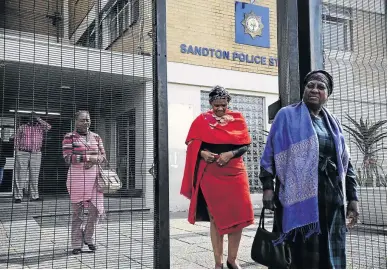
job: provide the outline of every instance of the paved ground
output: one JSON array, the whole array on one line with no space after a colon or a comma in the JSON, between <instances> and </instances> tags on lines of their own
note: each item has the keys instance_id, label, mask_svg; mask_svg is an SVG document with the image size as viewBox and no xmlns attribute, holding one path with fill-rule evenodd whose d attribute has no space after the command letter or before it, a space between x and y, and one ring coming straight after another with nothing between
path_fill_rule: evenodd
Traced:
<instances>
[{"instance_id":1,"label":"paved ground","mask_svg":"<svg viewBox=\"0 0 388 270\"><path fill-rule=\"evenodd\" d=\"M18 205L18 218L12 220L0 210L0 269L9 268L153 268L153 215L147 211L129 212L122 212L112 211L105 220L100 223L97 231L96 238L98 249L95 253L88 252L86 246L82 254L75 256L70 254L71 249L69 241L70 233L69 229L70 219L66 212L59 215L29 215L23 212L23 207ZM186 220L186 213L176 213L171 215L170 225L171 243L171 267L183 269L188 268L210 268L214 267L209 231L209 223L199 223L191 226ZM349 268L386 268L386 232L377 227L359 225L357 230L352 231L348 236L347 244ZM250 251L257 225L252 225L244 230L239 255L240 262L243 268L265 268L251 261ZM267 219L266 226L269 230L272 226L272 219ZM225 239L225 248L227 245L227 239Z\"/></svg>"},{"instance_id":2,"label":"paved ground","mask_svg":"<svg viewBox=\"0 0 388 270\"><path fill-rule=\"evenodd\" d=\"M208 223L198 223L194 226L187 223L185 219L180 218L171 221L171 262L173 268L209 268L213 267L213 258L209 233L209 227ZM376 268L387 269L386 244L387 236L386 229L359 224L356 229L349 233L347 238L348 268L352 268L356 269L363 268ZM266 268L253 262L250 257L251 247L259 219L256 219L256 224L245 229L243 233L239 254L240 263L243 268ZM272 230L272 219L267 219L265 226L268 230ZM224 260L226 260L227 253L225 252ZM225 239L225 246L227 246L227 240Z\"/></svg>"},{"instance_id":3,"label":"paved ground","mask_svg":"<svg viewBox=\"0 0 388 270\"><path fill-rule=\"evenodd\" d=\"M214 267L214 261L210 239L209 228L209 223L201 222L194 225L189 225L186 219L173 219L171 222L171 267L177 269L183 269L192 268L196 269L203 268L210 268ZM244 230L240 246L239 257L240 263L243 268L266 268L258 264L254 263L250 257L250 253L253 240L256 230L256 226L252 225ZM225 262L227 254L227 236L224 239L224 246Z\"/></svg>"}]
</instances>

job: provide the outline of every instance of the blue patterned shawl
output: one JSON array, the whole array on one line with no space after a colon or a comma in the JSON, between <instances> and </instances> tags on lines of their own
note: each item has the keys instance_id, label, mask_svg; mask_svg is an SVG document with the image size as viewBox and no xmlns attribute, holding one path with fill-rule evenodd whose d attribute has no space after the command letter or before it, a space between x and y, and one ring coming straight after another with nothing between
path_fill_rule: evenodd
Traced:
<instances>
[{"instance_id":1,"label":"blue patterned shawl","mask_svg":"<svg viewBox=\"0 0 388 270\"><path fill-rule=\"evenodd\" d=\"M304 102L300 102L283 108L278 112L272 125L261 161L261 166L268 172L277 177L280 183L279 195L279 199L283 207L283 211L282 226L283 230L279 239L274 243L280 243L293 235L295 240L296 233L300 233L306 238L316 233L320 233L318 205L318 177L319 145L317 136L313 126L311 117L308 108ZM343 191L345 186L345 178L349 161L349 157L341 127L337 119L324 108L323 114L334 141L337 154L337 162L338 174L342 183Z\"/></svg>"}]
</instances>

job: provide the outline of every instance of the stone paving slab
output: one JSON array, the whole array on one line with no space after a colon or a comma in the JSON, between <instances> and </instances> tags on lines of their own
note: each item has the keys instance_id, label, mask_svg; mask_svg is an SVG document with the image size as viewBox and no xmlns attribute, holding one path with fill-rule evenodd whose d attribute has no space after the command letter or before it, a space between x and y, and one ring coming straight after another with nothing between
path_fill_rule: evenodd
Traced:
<instances>
[{"instance_id":1,"label":"stone paving slab","mask_svg":"<svg viewBox=\"0 0 388 270\"><path fill-rule=\"evenodd\" d=\"M205 248L203 248L199 246L182 242L178 243L179 241L174 240L176 241L172 242L171 241L170 250L171 254L175 254L170 258L182 258L188 260L188 258L190 258L192 253L203 252L207 252L211 251L211 249Z\"/></svg>"},{"instance_id":2,"label":"stone paving slab","mask_svg":"<svg viewBox=\"0 0 388 270\"><path fill-rule=\"evenodd\" d=\"M198 249L193 248L191 252L187 253L183 253L179 252L179 254L173 255L179 258L186 258L186 260L206 268L210 268L214 267L214 257L212 253L208 251L201 251ZM173 266L172 264L172 268L175 268L174 264Z\"/></svg>"},{"instance_id":3,"label":"stone paving slab","mask_svg":"<svg viewBox=\"0 0 388 270\"><path fill-rule=\"evenodd\" d=\"M203 266L192 262L183 258L172 256L170 262L172 266L176 269L205 269L207 268Z\"/></svg>"}]
</instances>

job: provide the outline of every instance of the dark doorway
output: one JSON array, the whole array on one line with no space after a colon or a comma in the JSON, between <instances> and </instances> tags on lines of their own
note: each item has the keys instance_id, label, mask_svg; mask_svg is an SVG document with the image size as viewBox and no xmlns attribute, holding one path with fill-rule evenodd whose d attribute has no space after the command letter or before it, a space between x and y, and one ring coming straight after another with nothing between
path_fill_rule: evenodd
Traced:
<instances>
[{"instance_id":1,"label":"dark doorway","mask_svg":"<svg viewBox=\"0 0 388 270\"><path fill-rule=\"evenodd\" d=\"M117 137L116 145L117 149L117 171L121 180L123 184L123 192L126 191L128 192L135 189L135 124L135 110L130 110L116 117Z\"/></svg>"},{"instance_id":2,"label":"dark doorway","mask_svg":"<svg viewBox=\"0 0 388 270\"><path fill-rule=\"evenodd\" d=\"M13 160L14 154L14 138L13 140L14 132L14 125L10 123L14 121L12 117L7 117L5 118L1 118L0 129L0 134L2 146L1 147L1 155L6 158L6 163L4 167L3 178L0 187L0 193L12 193L12 186L13 166L9 166L8 163ZM3 122L9 122L7 124ZM8 121L3 120L7 119Z\"/></svg>"},{"instance_id":3,"label":"dark doorway","mask_svg":"<svg viewBox=\"0 0 388 270\"><path fill-rule=\"evenodd\" d=\"M62 153L62 141L65 134L71 131L71 123L72 119L68 118L62 119L59 117L48 117L47 121L51 126L51 130L48 131L45 138L42 149L42 160L39 181L39 192L47 196L54 196L67 194L66 183L68 167L63 158Z\"/></svg>"}]
</instances>

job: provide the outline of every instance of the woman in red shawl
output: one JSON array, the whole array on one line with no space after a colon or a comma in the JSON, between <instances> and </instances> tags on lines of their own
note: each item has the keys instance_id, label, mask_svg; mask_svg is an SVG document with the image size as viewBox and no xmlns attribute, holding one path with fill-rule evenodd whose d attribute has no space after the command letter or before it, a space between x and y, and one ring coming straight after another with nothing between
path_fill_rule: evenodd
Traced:
<instances>
[{"instance_id":1,"label":"woman in red shawl","mask_svg":"<svg viewBox=\"0 0 388 270\"><path fill-rule=\"evenodd\" d=\"M246 151L251 141L245 120L241 113L228 110L228 104L231 98L226 90L222 87L216 85L209 94L209 100L212 110L201 114L193 121L186 140L187 148L186 164L181 189L181 194L190 199L190 203L188 221L193 224L197 221L210 221L210 231L215 261L215 268L223 268L223 235L228 234L228 251L227 266L232 269L240 268L236 260L243 228L253 224L254 220L253 208L250 197L248 177L242 156Z\"/></svg>"}]
</instances>

